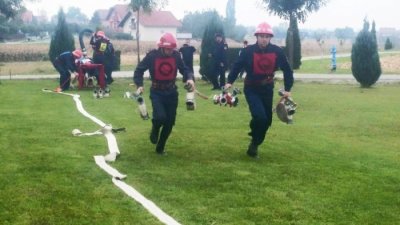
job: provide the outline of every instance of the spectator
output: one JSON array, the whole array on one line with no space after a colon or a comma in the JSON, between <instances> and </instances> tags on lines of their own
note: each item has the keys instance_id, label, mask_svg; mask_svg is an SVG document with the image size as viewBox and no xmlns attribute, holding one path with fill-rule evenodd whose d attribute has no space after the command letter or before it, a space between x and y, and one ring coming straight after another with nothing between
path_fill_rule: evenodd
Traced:
<instances>
[{"instance_id":1,"label":"spectator","mask_svg":"<svg viewBox=\"0 0 400 225\"><path fill-rule=\"evenodd\" d=\"M181 53L183 60L183 61L187 67L191 70L192 73L194 73L193 64L193 56L196 51L196 48L190 45L190 39L186 39L186 43L179 49L180 54Z\"/></svg>"},{"instance_id":2,"label":"spectator","mask_svg":"<svg viewBox=\"0 0 400 225\"><path fill-rule=\"evenodd\" d=\"M211 81L213 85L212 91L213 90L220 90L225 84L225 72L227 65L227 61L226 52L228 47L226 43L224 41L222 34L216 32L215 37L215 45L212 53L208 56L212 58L212 74Z\"/></svg>"}]
</instances>

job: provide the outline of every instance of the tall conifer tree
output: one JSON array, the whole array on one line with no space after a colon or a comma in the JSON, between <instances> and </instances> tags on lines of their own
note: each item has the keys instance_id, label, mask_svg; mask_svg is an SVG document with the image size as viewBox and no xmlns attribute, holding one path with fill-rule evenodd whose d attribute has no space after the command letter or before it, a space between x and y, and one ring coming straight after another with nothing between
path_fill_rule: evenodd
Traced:
<instances>
[{"instance_id":1,"label":"tall conifer tree","mask_svg":"<svg viewBox=\"0 0 400 225\"><path fill-rule=\"evenodd\" d=\"M356 40L352 47L351 62L352 60L352 73L356 80L360 83L361 87L366 88L371 86L376 83L379 78L381 74L381 68L377 45L376 38L374 31L374 23L370 33L369 28L369 22L366 20L364 20L364 26L357 36Z\"/></svg>"},{"instance_id":2,"label":"tall conifer tree","mask_svg":"<svg viewBox=\"0 0 400 225\"><path fill-rule=\"evenodd\" d=\"M62 7L59 11L58 16L58 22L56 27L55 32L52 36L50 44L49 55L50 60L52 61L60 54L66 51L72 51L75 49L74 42L74 38L72 34L69 30L68 26L66 22L65 13L64 14Z\"/></svg>"}]
</instances>

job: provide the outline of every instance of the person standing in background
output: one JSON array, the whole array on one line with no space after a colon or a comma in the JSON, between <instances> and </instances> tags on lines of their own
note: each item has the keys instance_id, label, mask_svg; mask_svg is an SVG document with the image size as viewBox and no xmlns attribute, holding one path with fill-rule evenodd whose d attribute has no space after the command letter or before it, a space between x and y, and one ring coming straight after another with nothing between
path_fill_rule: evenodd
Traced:
<instances>
[{"instance_id":1,"label":"person standing in background","mask_svg":"<svg viewBox=\"0 0 400 225\"><path fill-rule=\"evenodd\" d=\"M196 48L190 45L190 39L186 39L186 43L179 49L179 51L181 54L184 62L186 66L190 69L192 73L194 73L193 64L193 56L196 51Z\"/></svg>"},{"instance_id":2,"label":"person standing in background","mask_svg":"<svg viewBox=\"0 0 400 225\"><path fill-rule=\"evenodd\" d=\"M226 43L224 41L223 35L219 33L215 33L215 45L213 50L211 54L209 54L209 57L211 57L213 70L213 74L211 78L211 83L212 81L213 86L212 90L220 90L225 84L226 79L225 77L225 73L227 66L227 61L226 52L228 47Z\"/></svg>"}]
</instances>

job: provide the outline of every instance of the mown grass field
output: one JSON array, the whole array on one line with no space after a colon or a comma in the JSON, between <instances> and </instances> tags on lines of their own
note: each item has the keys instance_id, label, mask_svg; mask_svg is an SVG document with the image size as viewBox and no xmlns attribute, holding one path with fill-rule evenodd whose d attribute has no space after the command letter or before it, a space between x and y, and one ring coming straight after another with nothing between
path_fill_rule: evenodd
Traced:
<instances>
[{"instance_id":1,"label":"mown grass field","mask_svg":"<svg viewBox=\"0 0 400 225\"><path fill-rule=\"evenodd\" d=\"M300 69L294 71L295 73L318 74L325 74L329 73L340 74L352 74L351 68L351 64L352 66L350 55L345 57L337 57L337 69L334 73L330 71L331 67L331 59L324 57L319 58L317 57L312 59L302 60L302 64ZM380 52L380 59L382 74L388 75L393 74L400 74L400 52L394 51L390 52Z\"/></svg>"},{"instance_id":2,"label":"mown grass field","mask_svg":"<svg viewBox=\"0 0 400 225\"><path fill-rule=\"evenodd\" d=\"M400 131L400 85L378 85L368 89L360 89L357 85L295 84L292 94L299 105L294 124L289 126L278 121L276 117L264 143L260 148L260 160L254 160L247 157L244 153L249 141L248 132L249 115L244 96L240 96L239 107L229 108L213 105L211 101L197 99L197 110L187 112L184 105L184 91L180 84L181 93L177 122L166 148L168 155L162 158L154 153L154 147L148 139L151 123L140 119L135 103L122 97L129 87L130 80L118 80L112 84L111 98L94 100L90 90L79 91L85 110L114 127L125 127L127 132L115 134L122 155L111 165L127 175L126 181L182 224L384 224L391 225L399 223L400 199L400 142L398 138ZM71 97L40 92L43 87L51 88L57 85L57 80L35 80L29 81L3 80L0 85L1 117L0 154L0 220L2 224L161 224L138 204L124 194L112 184L110 177L95 165L93 155L108 153L105 138L100 136L88 137L72 137L71 132L75 127L87 133L97 130L96 124L81 115L77 110ZM197 85L200 91L212 96L209 85L200 81ZM146 102L151 113L150 102L146 91Z\"/></svg>"}]
</instances>

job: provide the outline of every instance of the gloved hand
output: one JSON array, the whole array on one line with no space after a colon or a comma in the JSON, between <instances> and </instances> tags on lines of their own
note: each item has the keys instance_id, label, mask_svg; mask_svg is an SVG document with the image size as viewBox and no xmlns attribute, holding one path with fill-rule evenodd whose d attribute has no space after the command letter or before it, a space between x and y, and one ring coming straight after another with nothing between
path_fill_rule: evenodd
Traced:
<instances>
[{"instance_id":1,"label":"gloved hand","mask_svg":"<svg viewBox=\"0 0 400 225\"><path fill-rule=\"evenodd\" d=\"M195 89L195 84L193 80L188 80L187 79L186 84L185 86L192 87L190 89L194 91Z\"/></svg>"},{"instance_id":2,"label":"gloved hand","mask_svg":"<svg viewBox=\"0 0 400 225\"><path fill-rule=\"evenodd\" d=\"M287 98L291 97L291 92L285 91L284 89L280 89L279 91L279 95L282 97Z\"/></svg>"},{"instance_id":3,"label":"gloved hand","mask_svg":"<svg viewBox=\"0 0 400 225\"><path fill-rule=\"evenodd\" d=\"M224 87L225 91L226 90L232 87L232 84L228 83L226 83Z\"/></svg>"},{"instance_id":4,"label":"gloved hand","mask_svg":"<svg viewBox=\"0 0 400 225\"><path fill-rule=\"evenodd\" d=\"M137 90L136 93L142 94L144 91L144 87L143 86L139 86L138 88L137 86Z\"/></svg>"}]
</instances>

